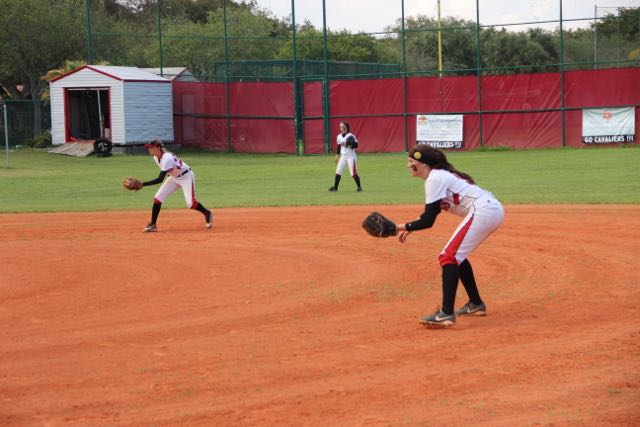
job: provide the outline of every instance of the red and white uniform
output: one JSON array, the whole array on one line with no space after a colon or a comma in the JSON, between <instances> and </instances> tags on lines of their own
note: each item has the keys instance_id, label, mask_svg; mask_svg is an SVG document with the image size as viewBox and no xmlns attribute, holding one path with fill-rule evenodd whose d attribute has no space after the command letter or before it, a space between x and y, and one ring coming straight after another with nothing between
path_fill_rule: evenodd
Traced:
<instances>
[{"instance_id":1,"label":"red and white uniform","mask_svg":"<svg viewBox=\"0 0 640 427\"><path fill-rule=\"evenodd\" d=\"M336 174L341 175L346 165L348 165L351 176L357 175L357 168L356 163L357 159L356 150L353 148L345 146L349 137L353 137L353 138L357 143L357 139L353 133L349 132L343 134L338 134L336 141L338 146L340 147L340 158L338 162L336 170Z\"/></svg>"},{"instance_id":2,"label":"red and white uniform","mask_svg":"<svg viewBox=\"0 0 640 427\"><path fill-rule=\"evenodd\" d=\"M494 231L502 224L504 217L504 209L500 202L489 192L475 185L448 171L432 168L425 182L426 205L440 200L441 209L464 218L441 253L439 259L441 265L452 264L459 264Z\"/></svg>"},{"instance_id":3,"label":"red and white uniform","mask_svg":"<svg viewBox=\"0 0 640 427\"><path fill-rule=\"evenodd\" d=\"M167 197L181 187L184 194L186 204L188 208L195 208L198 203L195 196L195 176L191 169L187 164L174 154L168 151L164 151L161 158L153 157L161 171L166 171L168 176L155 194L154 198L161 203L165 201Z\"/></svg>"}]
</instances>

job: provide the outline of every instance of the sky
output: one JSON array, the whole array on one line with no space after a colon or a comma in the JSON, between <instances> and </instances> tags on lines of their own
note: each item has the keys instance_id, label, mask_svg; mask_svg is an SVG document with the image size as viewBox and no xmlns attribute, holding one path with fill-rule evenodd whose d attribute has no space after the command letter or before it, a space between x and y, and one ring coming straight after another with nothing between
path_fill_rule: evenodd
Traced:
<instances>
[{"instance_id":1,"label":"sky","mask_svg":"<svg viewBox=\"0 0 640 427\"><path fill-rule=\"evenodd\" d=\"M325 0L327 27L333 30L347 29L351 32L382 32L387 26L395 24L401 17L401 0ZM560 14L560 0L479 0L480 20L481 25L496 25L523 22L559 20ZM640 7L640 0L562 0L562 12L563 20L589 18L590 21L570 22L563 23L563 28L587 27L597 13L599 18L608 13L616 15L618 7ZM322 0L295 0L295 23L300 24L307 18L318 29L322 28L323 17L322 8ZM476 0L440 0L441 17L451 16L476 21ZM405 17L420 14L436 19L437 13L437 0L404 0ZM258 5L263 9L267 9L280 18L289 16L291 12L291 0L257 0ZM507 27L507 30L526 30L532 25ZM545 29L553 29L558 23L550 24L536 25Z\"/></svg>"}]
</instances>

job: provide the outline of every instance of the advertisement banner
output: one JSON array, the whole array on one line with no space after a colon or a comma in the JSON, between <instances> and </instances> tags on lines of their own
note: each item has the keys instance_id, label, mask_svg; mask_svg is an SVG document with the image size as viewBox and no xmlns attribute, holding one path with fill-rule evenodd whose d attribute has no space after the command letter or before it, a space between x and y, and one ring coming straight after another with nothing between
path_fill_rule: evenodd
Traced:
<instances>
[{"instance_id":1,"label":"advertisement banner","mask_svg":"<svg viewBox=\"0 0 640 427\"><path fill-rule=\"evenodd\" d=\"M635 111L634 107L625 107L621 108L608 108L586 109L582 109L582 139L583 143L590 144L626 143L634 142L635 132Z\"/></svg>"},{"instance_id":2,"label":"advertisement banner","mask_svg":"<svg viewBox=\"0 0 640 427\"><path fill-rule=\"evenodd\" d=\"M417 128L416 137L417 143L424 143L436 148L462 148L463 136L463 115L418 115L416 120Z\"/></svg>"}]
</instances>

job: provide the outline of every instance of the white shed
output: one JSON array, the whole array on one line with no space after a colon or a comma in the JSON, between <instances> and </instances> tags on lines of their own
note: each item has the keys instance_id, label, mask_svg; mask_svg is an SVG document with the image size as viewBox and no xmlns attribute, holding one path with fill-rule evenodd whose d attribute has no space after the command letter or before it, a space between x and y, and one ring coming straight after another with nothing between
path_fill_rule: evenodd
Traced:
<instances>
[{"instance_id":1,"label":"white shed","mask_svg":"<svg viewBox=\"0 0 640 427\"><path fill-rule=\"evenodd\" d=\"M139 144L156 138L168 142L174 142L172 86L171 80L141 69L132 67L86 65L50 81L50 95L52 135L52 144L57 145L76 140L109 139L115 147Z\"/></svg>"}]
</instances>

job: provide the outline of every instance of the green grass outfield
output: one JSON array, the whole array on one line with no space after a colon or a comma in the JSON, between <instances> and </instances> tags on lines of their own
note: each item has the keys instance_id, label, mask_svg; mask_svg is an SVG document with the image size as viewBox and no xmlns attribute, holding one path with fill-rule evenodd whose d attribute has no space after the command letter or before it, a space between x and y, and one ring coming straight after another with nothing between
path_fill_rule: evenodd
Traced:
<instances>
[{"instance_id":1,"label":"green grass outfield","mask_svg":"<svg viewBox=\"0 0 640 427\"><path fill-rule=\"evenodd\" d=\"M186 151L179 154L196 172L198 198L208 207L241 207L366 204L424 204L423 181L410 177L406 169L407 154L359 154L358 164L364 191L356 194L354 181L348 176L343 177L338 194L326 191L332 185L335 167L332 156L251 155ZM480 151L448 153L449 160L459 169L472 175L480 186L491 191L506 204L640 204L640 145L607 147L548 149L513 151ZM148 181L158 175L158 168L149 155L117 155L106 158L79 158L50 154L43 150L19 149L10 151L9 168L5 167L5 150L0 151L3 156L0 171L0 212L37 212L148 209L158 186L146 188L136 193L123 190L121 180L128 175ZM184 208L182 192L176 192L164 205L170 208Z\"/></svg>"}]
</instances>

